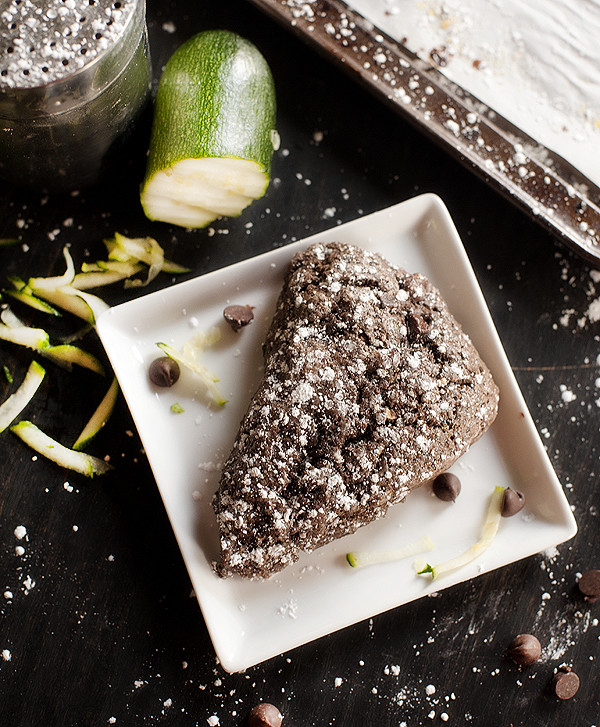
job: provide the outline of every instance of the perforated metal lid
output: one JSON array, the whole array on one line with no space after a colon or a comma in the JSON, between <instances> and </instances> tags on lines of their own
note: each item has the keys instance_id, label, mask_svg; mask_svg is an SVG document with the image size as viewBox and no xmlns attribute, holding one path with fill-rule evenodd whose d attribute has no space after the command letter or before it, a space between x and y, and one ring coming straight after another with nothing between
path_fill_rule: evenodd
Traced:
<instances>
[{"instance_id":1,"label":"perforated metal lid","mask_svg":"<svg viewBox=\"0 0 600 727\"><path fill-rule=\"evenodd\" d=\"M82 100L118 75L135 50L144 20L144 0L4 0L0 17L0 105L0 111L7 112L7 105L14 114L26 107L30 112L33 106L41 112L44 101L57 92L52 86L61 87L62 105L69 102L66 97Z\"/></svg>"}]
</instances>

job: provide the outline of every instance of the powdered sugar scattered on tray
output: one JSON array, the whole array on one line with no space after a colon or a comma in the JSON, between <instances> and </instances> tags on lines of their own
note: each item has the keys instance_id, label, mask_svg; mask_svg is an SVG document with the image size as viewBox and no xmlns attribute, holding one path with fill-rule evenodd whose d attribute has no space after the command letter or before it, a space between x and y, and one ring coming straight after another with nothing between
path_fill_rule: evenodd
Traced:
<instances>
[{"instance_id":1,"label":"powdered sugar scattered on tray","mask_svg":"<svg viewBox=\"0 0 600 727\"><path fill-rule=\"evenodd\" d=\"M597 40L600 35L600 5L594 0L532 0L526 3L516 0L440 0L351 0L348 4L390 35L439 69L442 73L513 123L540 143L560 154L596 184L600 186L600 85L597 72Z\"/></svg>"}]
</instances>

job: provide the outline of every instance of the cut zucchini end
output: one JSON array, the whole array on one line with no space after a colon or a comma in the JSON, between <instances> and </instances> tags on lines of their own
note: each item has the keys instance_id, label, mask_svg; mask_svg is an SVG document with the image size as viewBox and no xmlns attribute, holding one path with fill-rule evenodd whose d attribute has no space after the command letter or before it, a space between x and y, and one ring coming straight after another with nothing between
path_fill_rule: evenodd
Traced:
<instances>
[{"instance_id":1,"label":"cut zucchini end","mask_svg":"<svg viewBox=\"0 0 600 727\"><path fill-rule=\"evenodd\" d=\"M357 567L357 554L352 552L350 552L346 554L346 559L348 563L351 567Z\"/></svg>"},{"instance_id":2,"label":"cut zucchini end","mask_svg":"<svg viewBox=\"0 0 600 727\"><path fill-rule=\"evenodd\" d=\"M234 158L183 159L168 169L156 172L143 186L141 194L141 203L147 217L154 221L161 221L185 227L202 228L221 216L237 217L253 201L260 198L265 194L269 181L269 176L257 162Z\"/></svg>"}]
</instances>

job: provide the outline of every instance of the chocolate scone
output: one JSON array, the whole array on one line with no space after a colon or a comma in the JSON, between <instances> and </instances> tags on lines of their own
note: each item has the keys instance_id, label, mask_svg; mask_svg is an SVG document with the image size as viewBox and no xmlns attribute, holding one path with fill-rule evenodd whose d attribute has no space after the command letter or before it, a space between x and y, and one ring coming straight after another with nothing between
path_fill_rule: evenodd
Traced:
<instances>
[{"instance_id":1,"label":"chocolate scone","mask_svg":"<svg viewBox=\"0 0 600 727\"><path fill-rule=\"evenodd\" d=\"M377 255L346 243L315 244L292 259L264 346L265 374L243 419L213 502L220 532L221 556L215 568L221 576L267 577L297 560L301 552L315 549L385 515L390 505L404 499L409 491L449 468L492 423L498 408L498 390L487 367L437 291L422 274L410 274Z\"/></svg>"}]
</instances>

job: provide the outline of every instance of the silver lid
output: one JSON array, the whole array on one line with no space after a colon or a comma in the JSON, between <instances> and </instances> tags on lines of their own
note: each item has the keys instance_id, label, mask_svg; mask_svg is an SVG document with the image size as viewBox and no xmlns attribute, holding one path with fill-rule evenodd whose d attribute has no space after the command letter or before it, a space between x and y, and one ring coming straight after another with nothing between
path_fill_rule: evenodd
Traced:
<instances>
[{"instance_id":1,"label":"silver lid","mask_svg":"<svg viewBox=\"0 0 600 727\"><path fill-rule=\"evenodd\" d=\"M126 64L137 46L144 22L144 0L4 0L0 18L0 113L11 116L34 116L39 113L51 113L84 101L113 80Z\"/></svg>"}]
</instances>

